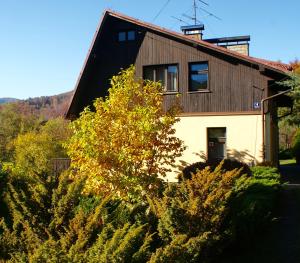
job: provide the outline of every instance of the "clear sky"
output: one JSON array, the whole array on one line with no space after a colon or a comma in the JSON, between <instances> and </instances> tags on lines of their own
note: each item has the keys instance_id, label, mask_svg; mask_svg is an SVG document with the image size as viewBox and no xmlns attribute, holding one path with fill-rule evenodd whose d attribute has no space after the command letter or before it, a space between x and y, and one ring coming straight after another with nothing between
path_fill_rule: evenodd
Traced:
<instances>
[{"instance_id":1,"label":"clear sky","mask_svg":"<svg viewBox=\"0 0 300 263\"><path fill-rule=\"evenodd\" d=\"M171 0L155 21L153 20L167 1L163 0L68 0L0 0L0 97L12 97L22 99L30 97L53 95L72 90L75 84L97 26L103 12L107 8L174 30L178 31L181 24L171 16L189 20L182 17L182 13L192 14L192 0ZM210 6L200 5L223 19L221 21L209 16L199 10L199 20L203 21L206 27L204 34L205 38L245 35L251 34L250 55L262 58L287 62L300 57L300 23L299 16L300 0L288 0L284 1L276 0L205 0Z\"/></svg>"}]
</instances>

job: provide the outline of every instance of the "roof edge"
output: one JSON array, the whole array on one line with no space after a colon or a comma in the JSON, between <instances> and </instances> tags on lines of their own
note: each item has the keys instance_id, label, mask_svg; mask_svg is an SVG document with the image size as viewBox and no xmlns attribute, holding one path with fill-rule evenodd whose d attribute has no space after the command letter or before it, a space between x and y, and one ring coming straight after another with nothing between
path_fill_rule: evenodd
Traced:
<instances>
[{"instance_id":1,"label":"roof edge","mask_svg":"<svg viewBox=\"0 0 300 263\"><path fill-rule=\"evenodd\" d=\"M86 56L80 71L75 84L73 95L69 103L68 108L64 115L67 119L71 118L70 111L70 109L73 103L75 97L78 90L78 85L79 87L80 80L83 74L94 46L99 33L101 30L102 25L106 17L112 12L110 9L107 9L103 11L99 21L95 32L93 36L92 41L90 45Z\"/></svg>"}]
</instances>

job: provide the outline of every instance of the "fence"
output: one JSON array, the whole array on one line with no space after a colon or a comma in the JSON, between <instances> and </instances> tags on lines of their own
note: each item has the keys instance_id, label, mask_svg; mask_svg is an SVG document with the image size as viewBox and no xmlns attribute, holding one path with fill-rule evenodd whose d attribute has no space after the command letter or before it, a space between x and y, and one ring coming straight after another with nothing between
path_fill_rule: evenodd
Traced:
<instances>
[{"instance_id":1,"label":"fence","mask_svg":"<svg viewBox=\"0 0 300 263\"><path fill-rule=\"evenodd\" d=\"M53 173L55 176L59 176L63 171L67 170L70 166L71 160L68 158L55 158L53 159L52 160L52 169Z\"/></svg>"}]
</instances>

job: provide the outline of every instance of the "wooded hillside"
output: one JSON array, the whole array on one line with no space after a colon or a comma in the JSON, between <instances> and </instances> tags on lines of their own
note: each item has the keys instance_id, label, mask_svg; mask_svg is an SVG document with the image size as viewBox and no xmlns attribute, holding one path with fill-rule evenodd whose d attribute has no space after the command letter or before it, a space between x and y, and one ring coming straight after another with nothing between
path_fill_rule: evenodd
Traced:
<instances>
[{"instance_id":1,"label":"wooded hillside","mask_svg":"<svg viewBox=\"0 0 300 263\"><path fill-rule=\"evenodd\" d=\"M0 98L0 104L9 103L14 102L24 113L28 113L28 111L37 115L43 116L46 119L54 118L56 117L63 116L66 111L70 101L73 91L68 92L57 95L51 96L43 96L34 98L30 98L25 100L19 100L11 98ZM1 104L0 109L1 111Z\"/></svg>"}]
</instances>

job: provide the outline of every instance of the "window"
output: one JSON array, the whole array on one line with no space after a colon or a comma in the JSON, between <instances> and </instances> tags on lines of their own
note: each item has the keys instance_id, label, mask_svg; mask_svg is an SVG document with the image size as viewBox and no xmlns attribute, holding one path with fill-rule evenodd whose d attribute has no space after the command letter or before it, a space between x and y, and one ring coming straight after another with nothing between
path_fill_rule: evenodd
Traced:
<instances>
[{"instance_id":1,"label":"window","mask_svg":"<svg viewBox=\"0 0 300 263\"><path fill-rule=\"evenodd\" d=\"M161 82L165 92L177 92L178 90L178 65L161 65L157 66L145 66L143 71L143 75L144 79L153 80L151 81Z\"/></svg>"},{"instance_id":2,"label":"window","mask_svg":"<svg viewBox=\"0 0 300 263\"><path fill-rule=\"evenodd\" d=\"M118 34L118 41L121 42L130 41L134 41L136 38L136 32L133 30L129 30L131 31L120 31Z\"/></svg>"},{"instance_id":3,"label":"window","mask_svg":"<svg viewBox=\"0 0 300 263\"><path fill-rule=\"evenodd\" d=\"M190 92L201 91L207 91L208 89L208 62L201 62L199 63L190 63L189 66L189 90Z\"/></svg>"},{"instance_id":4,"label":"window","mask_svg":"<svg viewBox=\"0 0 300 263\"><path fill-rule=\"evenodd\" d=\"M119 32L118 35L118 40L119 42L123 42L126 41L126 32Z\"/></svg>"},{"instance_id":5,"label":"window","mask_svg":"<svg viewBox=\"0 0 300 263\"><path fill-rule=\"evenodd\" d=\"M127 38L130 42L131 41L135 40L135 31L128 31L127 34Z\"/></svg>"}]
</instances>

